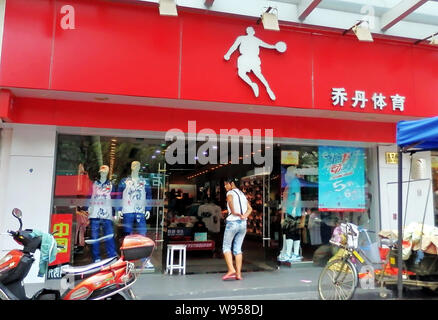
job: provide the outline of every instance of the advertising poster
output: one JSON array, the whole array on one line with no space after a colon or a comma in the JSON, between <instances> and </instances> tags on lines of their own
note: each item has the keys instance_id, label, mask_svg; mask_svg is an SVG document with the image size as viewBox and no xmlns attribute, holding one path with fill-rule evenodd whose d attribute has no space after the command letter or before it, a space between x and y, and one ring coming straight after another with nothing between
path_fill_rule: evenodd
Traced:
<instances>
[{"instance_id":1,"label":"advertising poster","mask_svg":"<svg viewBox=\"0 0 438 320\"><path fill-rule=\"evenodd\" d=\"M281 164L284 165L298 165L299 163L299 151L286 150L282 150L281 153Z\"/></svg>"},{"instance_id":2,"label":"advertising poster","mask_svg":"<svg viewBox=\"0 0 438 320\"><path fill-rule=\"evenodd\" d=\"M51 229L52 233L56 231L57 232L53 235L57 243L63 247L62 249L59 249L55 261L49 264L51 266L68 263L70 263L72 234L73 218L73 214L52 214Z\"/></svg>"},{"instance_id":3,"label":"advertising poster","mask_svg":"<svg viewBox=\"0 0 438 320\"><path fill-rule=\"evenodd\" d=\"M320 211L356 211L360 212L366 210L365 191L365 153L363 148L321 146L319 149L319 171L318 206Z\"/></svg>"}]
</instances>

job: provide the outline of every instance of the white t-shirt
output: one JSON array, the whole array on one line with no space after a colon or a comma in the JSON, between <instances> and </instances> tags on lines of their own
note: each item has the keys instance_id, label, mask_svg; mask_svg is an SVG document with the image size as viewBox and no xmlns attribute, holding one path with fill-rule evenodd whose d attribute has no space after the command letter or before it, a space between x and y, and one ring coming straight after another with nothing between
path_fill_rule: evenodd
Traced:
<instances>
[{"instance_id":1,"label":"white t-shirt","mask_svg":"<svg viewBox=\"0 0 438 320\"><path fill-rule=\"evenodd\" d=\"M146 211L150 211L150 209L147 205L147 200L151 198L149 182L145 179L140 177L138 180L129 177L122 180L119 187L124 188L122 195L122 213L141 213L145 214Z\"/></svg>"},{"instance_id":2,"label":"white t-shirt","mask_svg":"<svg viewBox=\"0 0 438 320\"><path fill-rule=\"evenodd\" d=\"M220 206L216 205L213 203L207 203L198 207L198 216L202 216L206 226L208 230L214 233L216 233L220 232L220 220L222 216L221 210Z\"/></svg>"},{"instance_id":3,"label":"white t-shirt","mask_svg":"<svg viewBox=\"0 0 438 320\"><path fill-rule=\"evenodd\" d=\"M92 195L90 203L89 212L89 218L112 219L112 209L111 194L113 186L111 182L108 180L103 183L100 181L94 181L92 188Z\"/></svg>"},{"instance_id":4,"label":"white t-shirt","mask_svg":"<svg viewBox=\"0 0 438 320\"><path fill-rule=\"evenodd\" d=\"M236 188L227 192L227 197L232 194L233 198L233 204L235 213L239 213L244 214L247 210L248 206L247 205L247 199L243 192ZM227 201L227 206L229 215L226 219L227 221L231 221L242 220L239 216L231 214L231 211ZM239 201L240 198L240 203Z\"/></svg>"}]
</instances>

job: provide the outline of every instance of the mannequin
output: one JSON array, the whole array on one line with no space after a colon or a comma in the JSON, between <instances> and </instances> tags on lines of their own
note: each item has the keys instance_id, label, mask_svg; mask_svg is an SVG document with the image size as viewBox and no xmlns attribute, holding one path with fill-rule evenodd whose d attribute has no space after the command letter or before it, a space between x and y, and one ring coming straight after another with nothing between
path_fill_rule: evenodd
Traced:
<instances>
[{"instance_id":1,"label":"mannequin","mask_svg":"<svg viewBox=\"0 0 438 320\"><path fill-rule=\"evenodd\" d=\"M296 174L296 167L289 166L285 175L285 181L287 185L284 191L281 214L281 223L283 231L283 247L277 259L281 262L295 262L303 260L300 254L300 244L301 242L298 227L302 213L301 212L301 195L300 182Z\"/></svg>"},{"instance_id":2,"label":"mannequin","mask_svg":"<svg viewBox=\"0 0 438 320\"><path fill-rule=\"evenodd\" d=\"M147 231L146 220L149 219L151 207L147 205L147 200L151 199L151 190L148 180L139 176L140 166L140 162L134 160L131 164L131 175L123 179L122 180L119 185L119 195L122 194L122 212L124 223L124 230L125 234L131 234L135 231L133 227L135 222L137 226L137 232L142 235L146 236Z\"/></svg>"},{"instance_id":3,"label":"mannequin","mask_svg":"<svg viewBox=\"0 0 438 320\"><path fill-rule=\"evenodd\" d=\"M134 225L137 233L146 236L147 232L147 226L146 221L150 215L151 206L147 204L147 200L151 200L152 196L151 188L148 180L139 176L139 172L141 166L139 161L133 161L131 164L131 175L121 180L118 189L118 194L122 196L122 211L124 234L127 235L134 233ZM148 261L146 268L151 268L154 266Z\"/></svg>"},{"instance_id":4,"label":"mannequin","mask_svg":"<svg viewBox=\"0 0 438 320\"><path fill-rule=\"evenodd\" d=\"M108 258L111 257L117 256L115 248L113 222L112 207L111 198L111 194L113 187L111 182L108 178L109 168L107 165L102 165L99 170L100 179L94 182L92 188L92 195L89 210L89 215L91 234L91 238L94 240L98 240L100 228L102 225L104 236L100 239L105 239L105 244ZM100 261L100 243L97 241L92 241L92 256L94 262Z\"/></svg>"}]
</instances>

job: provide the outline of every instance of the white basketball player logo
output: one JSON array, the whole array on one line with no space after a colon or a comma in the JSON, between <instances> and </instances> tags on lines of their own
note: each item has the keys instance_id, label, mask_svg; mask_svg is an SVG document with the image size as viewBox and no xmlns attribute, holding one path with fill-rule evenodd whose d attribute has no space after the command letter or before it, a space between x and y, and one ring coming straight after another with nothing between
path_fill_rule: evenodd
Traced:
<instances>
[{"instance_id":1,"label":"white basketball player logo","mask_svg":"<svg viewBox=\"0 0 438 320\"><path fill-rule=\"evenodd\" d=\"M223 58L228 61L231 55L238 48L241 55L238 58L237 64L239 77L251 87L256 97L259 97L259 90L258 85L254 82L252 82L247 73L252 71L257 78L263 83L269 96L273 100L277 99L274 93L271 89L267 81L261 73L261 61L259 56L260 48L275 49L281 53L286 52L287 47L284 41L277 42L275 45L271 45L254 36L255 32L251 26L246 29L247 35L239 36Z\"/></svg>"}]
</instances>

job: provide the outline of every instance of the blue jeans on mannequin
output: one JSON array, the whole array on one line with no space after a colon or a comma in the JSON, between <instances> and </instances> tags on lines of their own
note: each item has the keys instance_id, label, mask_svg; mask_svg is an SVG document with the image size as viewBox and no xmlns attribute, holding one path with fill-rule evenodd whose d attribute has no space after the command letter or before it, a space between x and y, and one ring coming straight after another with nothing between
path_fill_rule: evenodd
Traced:
<instances>
[{"instance_id":1,"label":"blue jeans on mannequin","mask_svg":"<svg viewBox=\"0 0 438 320\"><path fill-rule=\"evenodd\" d=\"M134 231L134 225L135 225L137 233L141 235L146 236L147 232L147 228L145 214L141 213L124 213L123 215L123 219L124 233L127 235L132 234Z\"/></svg>"},{"instance_id":2,"label":"blue jeans on mannequin","mask_svg":"<svg viewBox=\"0 0 438 320\"><path fill-rule=\"evenodd\" d=\"M112 220L95 218L90 218L91 239L95 239L99 238L100 228L102 225L104 236L114 234L113 224ZM117 256L116 252L115 247L114 237L110 237L112 238L105 239L105 243L107 258ZM100 243L98 242L93 243L91 248L92 250L93 261L100 261Z\"/></svg>"}]
</instances>

